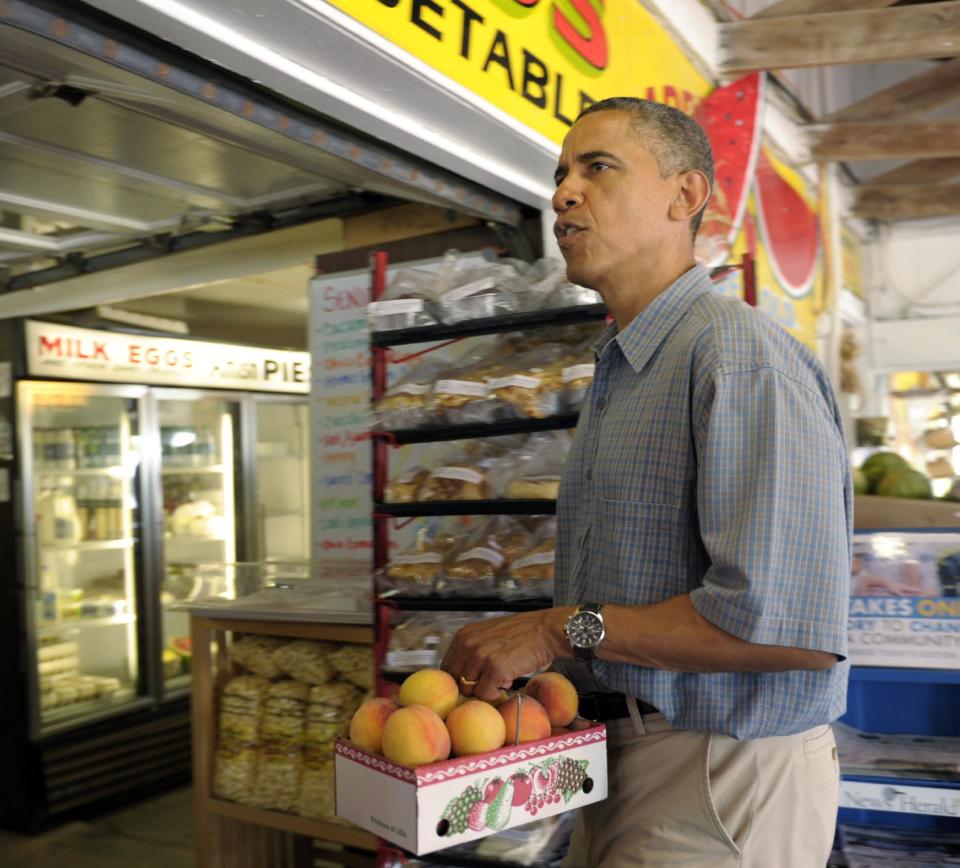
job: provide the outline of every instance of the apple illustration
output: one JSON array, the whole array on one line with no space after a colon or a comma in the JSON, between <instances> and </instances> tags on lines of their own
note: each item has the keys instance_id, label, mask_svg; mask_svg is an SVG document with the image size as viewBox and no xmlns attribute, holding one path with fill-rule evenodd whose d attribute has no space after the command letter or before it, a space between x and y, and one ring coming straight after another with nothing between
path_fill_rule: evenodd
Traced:
<instances>
[{"instance_id":1,"label":"apple illustration","mask_svg":"<svg viewBox=\"0 0 960 868\"><path fill-rule=\"evenodd\" d=\"M529 774L524 773L522 774L517 774L511 777L514 787L512 805L516 807L523 805L528 801L533 789L533 781Z\"/></svg>"},{"instance_id":2,"label":"apple illustration","mask_svg":"<svg viewBox=\"0 0 960 868\"><path fill-rule=\"evenodd\" d=\"M488 804L492 802L499 792L503 785L503 779L495 778L487 785L484 792L483 801Z\"/></svg>"}]
</instances>

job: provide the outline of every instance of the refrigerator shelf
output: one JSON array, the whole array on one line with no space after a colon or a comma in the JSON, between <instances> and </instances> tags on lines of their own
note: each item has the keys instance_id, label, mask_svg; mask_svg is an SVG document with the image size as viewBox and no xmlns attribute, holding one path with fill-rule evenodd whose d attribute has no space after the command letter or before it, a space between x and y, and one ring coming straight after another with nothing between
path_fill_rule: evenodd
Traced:
<instances>
[{"instance_id":1,"label":"refrigerator shelf","mask_svg":"<svg viewBox=\"0 0 960 868\"><path fill-rule=\"evenodd\" d=\"M70 631L84 630L135 623L137 619L135 615L129 614L120 614L116 615L93 618L82 618L70 619L57 624L43 625L36 628L39 636L59 634Z\"/></svg>"},{"instance_id":2,"label":"refrigerator shelf","mask_svg":"<svg viewBox=\"0 0 960 868\"><path fill-rule=\"evenodd\" d=\"M87 477L108 476L116 478L122 477L126 475L126 468L122 465L112 465L108 466L88 468L66 469L38 468L36 472L40 477L55 477L59 476L78 477Z\"/></svg>"},{"instance_id":3,"label":"refrigerator shelf","mask_svg":"<svg viewBox=\"0 0 960 868\"><path fill-rule=\"evenodd\" d=\"M101 697L70 703L43 710L43 727L45 732L67 722L73 725L76 718L100 717L118 707L127 705L135 702L146 705L149 701L137 697L134 687L124 687L109 697Z\"/></svg>"},{"instance_id":4,"label":"refrigerator shelf","mask_svg":"<svg viewBox=\"0 0 960 868\"><path fill-rule=\"evenodd\" d=\"M224 472L224 464L216 464L214 465L207 465L191 467L163 467L161 472L164 476L171 475L219 474Z\"/></svg>"},{"instance_id":5,"label":"refrigerator shelf","mask_svg":"<svg viewBox=\"0 0 960 868\"><path fill-rule=\"evenodd\" d=\"M45 550L58 551L92 551L115 550L127 549L133 547L134 543L133 539L118 539L114 540L100 540L66 544L60 543L41 543L40 547Z\"/></svg>"}]
</instances>

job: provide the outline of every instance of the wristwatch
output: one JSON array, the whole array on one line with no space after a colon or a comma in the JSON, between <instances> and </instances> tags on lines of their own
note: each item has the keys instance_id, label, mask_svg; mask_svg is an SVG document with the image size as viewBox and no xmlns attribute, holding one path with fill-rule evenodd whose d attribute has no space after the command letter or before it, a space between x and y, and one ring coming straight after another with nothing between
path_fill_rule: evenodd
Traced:
<instances>
[{"instance_id":1,"label":"wristwatch","mask_svg":"<svg viewBox=\"0 0 960 868\"><path fill-rule=\"evenodd\" d=\"M573 651L575 658L590 661L596 659L596 650L605 637L605 630L603 617L601 613L602 604L592 603L586 603L580 605L567 621L565 626L564 631Z\"/></svg>"}]
</instances>

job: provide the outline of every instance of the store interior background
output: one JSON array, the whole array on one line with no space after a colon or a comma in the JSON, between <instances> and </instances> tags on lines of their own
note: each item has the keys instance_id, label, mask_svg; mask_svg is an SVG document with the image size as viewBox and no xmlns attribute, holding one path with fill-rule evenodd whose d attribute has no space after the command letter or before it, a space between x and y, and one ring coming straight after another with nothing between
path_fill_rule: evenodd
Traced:
<instances>
[{"instance_id":1,"label":"store interior background","mask_svg":"<svg viewBox=\"0 0 960 868\"><path fill-rule=\"evenodd\" d=\"M447 183L445 194L404 182L378 162L336 156L259 122L252 108L229 113L187 94L46 39L0 23L0 283L0 318L31 317L85 327L166 333L158 319L123 321L124 312L169 320L168 335L298 350L310 350L311 280L315 275L368 274L371 253L386 249L392 263L434 260L450 249L532 258L555 253L544 191L557 149L539 142L487 135L466 142L476 107L460 105L465 118L461 144L483 157L471 166L410 133L391 139L384 120L337 112L332 97L311 94L246 56L221 71L221 87L234 87L260 109L343 134L359 148L407 161ZM840 382L844 333L856 349L849 360L860 388L840 394L854 463L875 448L858 439L857 419L890 419L889 442L922 469L943 458L960 469L960 446L926 452L921 443L931 415L943 410L943 427L960 407L960 359L955 348L960 319L959 147L923 145L888 158L811 156L825 119L884 89L938 69L944 77L937 93L905 106L895 118L906 125L960 120L959 60L928 55L922 58L780 70L769 91L768 139L777 153L793 160L811 185L823 184L832 198L824 214L842 215L822 237L831 250L830 308L817 319L816 343L836 385ZM75 868L96 862L98 848L116 847L117 865L150 848L164 866L193 864L186 790L162 798L176 836L157 835L151 802L124 812L121 824L96 829L85 818L51 832L47 840L10 835L0 840L23 865L73 849ZM708 69L720 69L716 27L771 9L773 0L662 2L646 3ZM119 32L137 44L136 27L173 42L178 31L147 3L90 2L90 21L103 12L126 19ZM185 33L172 57L233 58L207 34ZM871 183L890 188L916 160L928 160L921 182L879 208ZM212 0L203 11L242 30L256 4ZM843 272L840 221L857 243L860 284L854 286ZM454 99L435 95L445 134L456 139ZM296 19L291 5L290 30L264 33L264 44L295 43ZM512 225L497 222L490 210L497 205L516 211ZM948 492L954 472L933 479L935 495ZM511 175L491 184L497 164L511 166ZM472 208L461 204L477 192L486 198ZM318 56L307 65L321 73L327 60Z\"/></svg>"}]
</instances>

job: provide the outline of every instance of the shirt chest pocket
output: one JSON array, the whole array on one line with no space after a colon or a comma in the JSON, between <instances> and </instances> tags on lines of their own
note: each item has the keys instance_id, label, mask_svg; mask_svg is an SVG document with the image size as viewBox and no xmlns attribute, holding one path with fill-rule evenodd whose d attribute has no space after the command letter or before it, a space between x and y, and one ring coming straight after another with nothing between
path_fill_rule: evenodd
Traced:
<instances>
[{"instance_id":1,"label":"shirt chest pocket","mask_svg":"<svg viewBox=\"0 0 960 868\"><path fill-rule=\"evenodd\" d=\"M689 532L680 509L656 503L615 500L600 498L598 521L593 525L591 535L591 573L602 580L608 601L626 604L647 604L660 601L682 591L688 579L687 558L689 547Z\"/></svg>"},{"instance_id":2,"label":"shirt chest pocket","mask_svg":"<svg viewBox=\"0 0 960 868\"><path fill-rule=\"evenodd\" d=\"M688 428L681 420L642 418L620 418L612 414L604 418L591 463L591 479L597 495L612 501L632 501L678 508L688 500L696 480L696 463Z\"/></svg>"}]
</instances>

